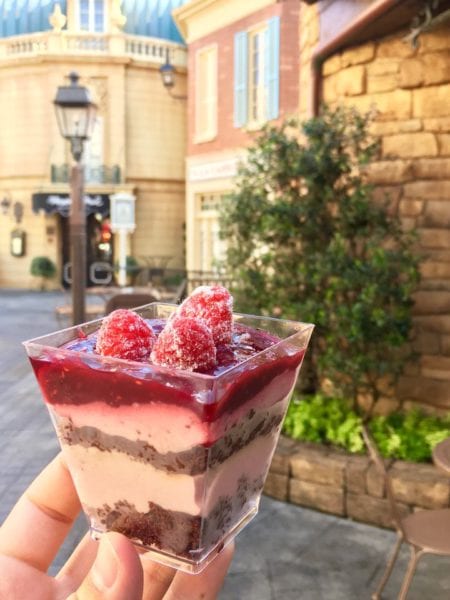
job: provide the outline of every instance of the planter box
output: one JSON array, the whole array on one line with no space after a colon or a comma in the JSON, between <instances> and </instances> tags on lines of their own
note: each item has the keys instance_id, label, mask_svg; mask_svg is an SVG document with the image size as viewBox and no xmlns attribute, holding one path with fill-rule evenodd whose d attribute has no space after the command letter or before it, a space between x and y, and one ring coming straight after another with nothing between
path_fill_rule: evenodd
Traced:
<instances>
[{"instance_id":1,"label":"planter box","mask_svg":"<svg viewBox=\"0 0 450 600\"><path fill-rule=\"evenodd\" d=\"M393 528L383 480L367 456L351 455L343 451L312 443L300 442L281 436L264 489L265 494L274 498L329 513L382 527ZM448 508L450 504L450 479L440 473L433 464L419 464L391 460L386 462L399 510L404 515L416 510L431 508Z\"/></svg>"}]
</instances>

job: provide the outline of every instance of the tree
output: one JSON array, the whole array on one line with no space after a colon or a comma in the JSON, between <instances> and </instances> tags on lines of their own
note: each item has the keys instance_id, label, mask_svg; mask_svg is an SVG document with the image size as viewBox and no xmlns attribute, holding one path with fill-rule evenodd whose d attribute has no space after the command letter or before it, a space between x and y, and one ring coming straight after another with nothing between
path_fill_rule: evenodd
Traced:
<instances>
[{"instance_id":1,"label":"tree","mask_svg":"<svg viewBox=\"0 0 450 600\"><path fill-rule=\"evenodd\" d=\"M316 326L310 352L310 385L317 390L324 378L330 379L336 390L357 403L362 394L370 397L369 412L380 398L387 382L393 385L410 354L405 350L411 326L412 295L419 278L419 258L414 249L415 234L404 231L398 218L388 214L388 199L382 203L373 201L373 189L367 181L366 166L378 154L378 142L369 135L370 115L362 115L351 109L338 108L335 112L325 108L321 115L302 124L290 120L279 127L267 126L248 153L246 162L240 167L234 192L226 199L221 219L222 235L228 242L227 268L236 286L234 291L239 309L314 322Z\"/></svg>"}]
</instances>

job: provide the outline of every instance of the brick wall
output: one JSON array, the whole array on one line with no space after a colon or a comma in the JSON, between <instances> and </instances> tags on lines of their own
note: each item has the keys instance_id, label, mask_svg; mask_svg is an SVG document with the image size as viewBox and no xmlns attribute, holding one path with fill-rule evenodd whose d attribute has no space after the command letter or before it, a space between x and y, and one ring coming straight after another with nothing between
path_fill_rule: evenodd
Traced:
<instances>
[{"instance_id":1,"label":"brick wall","mask_svg":"<svg viewBox=\"0 0 450 600\"><path fill-rule=\"evenodd\" d=\"M386 495L383 478L367 456L352 455L315 444L301 443L281 436L264 489L264 493L274 498L340 516L388 528L393 528L389 505ZM448 477L440 474L436 467L430 464L418 464L401 461L386 461L399 511L402 517L416 510L446 508L450 507L450 481Z\"/></svg>"},{"instance_id":2,"label":"brick wall","mask_svg":"<svg viewBox=\"0 0 450 600\"><path fill-rule=\"evenodd\" d=\"M280 120L287 116L293 116L297 113L298 101L298 30L299 4L298 0L285 0L282 2L271 5L210 34L189 45L188 72L188 155L196 155L248 146L258 132L248 133L243 129L234 127L234 33L248 29L276 15L280 15ZM195 132L195 57L198 49L217 43L218 49L218 134L212 141L194 144Z\"/></svg>"},{"instance_id":3,"label":"brick wall","mask_svg":"<svg viewBox=\"0 0 450 600\"><path fill-rule=\"evenodd\" d=\"M416 295L413 347L420 355L419 361L407 369L398 386L396 398L404 401L407 407L418 403L444 411L450 407L450 95L450 24L420 36L420 47L415 49L403 41L404 31L394 36L348 49L328 59L323 66L323 99L332 106L341 103L355 106L363 112L375 107L379 112L373 131L381 137L381 157L371 166L370 177L377 186L377 196L382 198L386 192L390 198L392 211L398 211L406 228L417 227L420 235L420 248L424 256L421 269L423 278L420 289Z\"/></svg>"}]
</instances>

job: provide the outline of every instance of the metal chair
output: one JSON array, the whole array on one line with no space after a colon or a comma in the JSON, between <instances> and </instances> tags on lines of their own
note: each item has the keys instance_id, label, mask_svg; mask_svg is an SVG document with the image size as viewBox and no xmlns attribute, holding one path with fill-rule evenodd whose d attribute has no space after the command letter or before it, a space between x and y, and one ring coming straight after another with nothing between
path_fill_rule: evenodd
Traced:
<instances>
[{"instance_id":1,"label":"metal chair","mask_svg":"<svg viewBox=\"0 0 450 600\"><path fill-rule=\"evenodd\" d=\"M130 309L153 302L157 302L157 299L153 295L144 293L120 293L111 297L106 303L105 314L108 314L117 309L125 308L126 309Z\"/></svg>"},{"instance_id":2,"label":"metal chair","mask_svg":"<svg viewBox=\"0 0 450 600\"><path fill-rule=\"evenodd\" d=\"M382 592L391 574L403 542L409 544L411 551L411 558L399 593L398 600L405 600L413 578L419 559L425 554L431 554L445 556L450 556L450 509L442 509L424 510L410 514L405 517L401 517L395 501L391 480L388 472L375 444L366 427L363 427L363 437L371 458L384 478L386 493L398 537L391 557L388 562L384 573L376 591L372 595L372 600L380 600Z\"/></svg>"}]
</instances>

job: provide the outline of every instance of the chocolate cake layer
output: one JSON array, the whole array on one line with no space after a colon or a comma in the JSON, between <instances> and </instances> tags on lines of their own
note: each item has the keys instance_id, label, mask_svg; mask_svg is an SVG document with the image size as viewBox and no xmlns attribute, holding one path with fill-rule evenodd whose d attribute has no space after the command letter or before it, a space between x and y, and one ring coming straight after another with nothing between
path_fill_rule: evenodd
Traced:
<instances>
[{"instance_id":1,"label":"chocolate cake layer","mask_svg":"<svg viewBox=\"0 0 450 600\"><path fill-rule=\"evenodd\" d=\"M231 455L245 447L259 436L265 436L271 434L281 423L284 414L283 406L276 406L269 411L264 411L258 414L252 409L243 421L238 423L213 445L209 447L199 445L189 450L178 452L159 453L152 445L142 440L137 439L133 441L122 436L109 435L96 428L88 426L74 427L71 419L61 418L58 425L61 442L71 445L80 445L85 448L94 447L104 452L115 451L123 452L134 460L150 464L155 468L179 474L196 475L203 473L208 468L212 468L228 459Z\"/></svg>"},{"instance_id":2,"label":"chocolate cake layer","mask_svg":"<svg viewBox=\"0 0 450 600\"><path fill-rule=\"evenodd\" d=\"M83 506L85 512L91 520L91 525L96 529L119 532L149 548L157 548L165 552L191 558L200 552L206 553L223 539L227 532L245 516L252 507L249 503L260 494L263 484L263 477L253 479L243 476L239 480L238 488L234 496L221 496L207 517L194 516L181 512L167 510L151 502L148 503L148 513L137 512L136 507L125 500L117 502L112 506L106 504L98 508Z\"/></svg>"}]
</instances>

